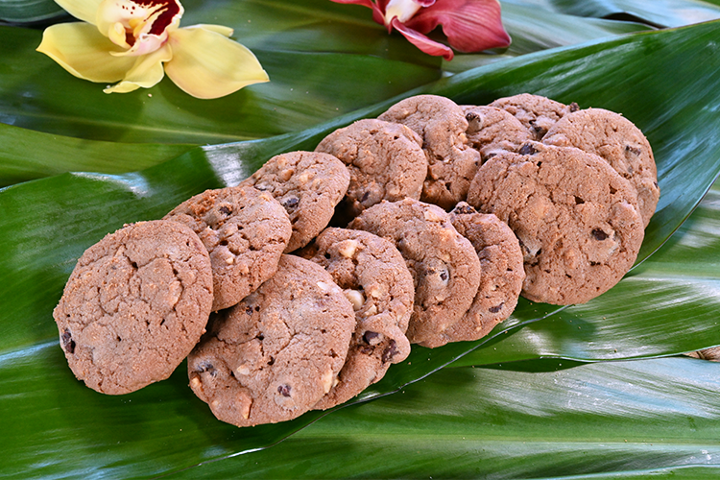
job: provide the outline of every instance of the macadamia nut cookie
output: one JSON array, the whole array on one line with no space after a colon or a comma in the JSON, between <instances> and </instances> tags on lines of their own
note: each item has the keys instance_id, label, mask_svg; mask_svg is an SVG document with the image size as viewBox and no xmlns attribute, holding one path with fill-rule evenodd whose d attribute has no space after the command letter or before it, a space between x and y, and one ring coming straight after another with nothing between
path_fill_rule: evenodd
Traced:
<instances>
[{"instance_id":1,"label":"macadamia nut cookie","mask_svg":"<svg viewBox=\"0 0 720 480\"><path fill-rule=\"evenodd\" d=\"M480 285L481 267L477 254L468 240L460 235L452 225L448 213L437 206L409 199L398 202L383 202L367 209L350 224L349 228L369 231L392 241L400 252L413 276L415 288L415 304L407 334L410 342L433 348L445 343L441 333L455 324L470 307Z\"/></svg>"},{"instance_id":2,"label":"macadamia nut cookie","mask_svg":"<svg viewBox=\"0 0 720 480\"><path fill-rule=\"evenodd\" d=\"M353 307L327 271L313 262L291 255L283 255L277 273L238 305L215 316L209 331L188 358L188 369L191 388L200 399L205 401L218 419L239 426L249 426L293 419L309 410L330 391L345 360L356 323Z\"/></svg>"},{"instance_id":3,"label":"macadamia nut cookie","mask_svg":"<svg viewBox=\"0 0 720 480\"><path fill-rule=\"evenodd\" d=\"M199 340L205 329L213 299L211 262L207 251L195 233L185 225L168 221L152 221L128 225L106 237L85 251L76 264L53 315L58 327L61 346L72 372L89 387L101 393L117 395L133 392L154 382L166 379L184 359Z\"/></svg>"},{"instance_id":4,"label":"macadamia nut cookie","mask_svg":"<svg viewBox=\"0 0 720 480\"><path fill-rule=\"evenodd\" d=\"M506 111L498 108L486 106L462 106L468 122L467 136L469 144L481 154L481 158L485 160L500 151L516 151L522 144L532 139L529 131L518 119Z\"/></svg>"},{"instance_id":5,"label":"macadamia nut cookie","mask_svg":"<svg viewBox=\"0 0 720 480\"><path fill-rule=\"evenodd\" d=\"M469 186L481 160L478 152L468 145L466 134L468 123L462 108L447 98L433 95L418 95L400 101L377 118L381 120L404 124L417 133L423 140L423 149L428 160L428 169L421 200L438 205L445 209L450 209L465 198Z\"/></svg>"},{"instance_id":6,"label":"macadamia nut cookie","mask_svg":"<svg viewBox=\"0 0 720 480\"><path fill-rule=\"evenodd\" d=\"M629 181L637 191L639 208L643 219L644 226L647 226L656 208L660 194L657 178L657 170L651 146L642 132L630 121L618 113L599 108L589 108L568 114L552 126L544 138L543 143L558 146L572 146L605 159L621 176Z\"/></svg>"},{"instance_id":7,"label":"macadamia nut cookie","mask_svg":"<svg viewBox=\"0 0 720 480\"><path fill-rule=\"evenodd\" d=\"M523 255L517 238L508 225L492 214L482 214L477 212L468 203L462 202L450 213L452 223L459 233L468 239L476 250L481 265L482 273L479 289L469 310L464 314L463 318L443 333L449 342L477 340L487 335L496 325L509 317L517 305L525 276L523 264Z\"/></svg>"},{"instance_id":8,"label":"macadamia nut cookie","mask_svg":"<svg viewBox=\"0 0 720 480\"><path fill-rule=\"evenodd\" d=\"M350 173L350 182L346 196L341 205L347 216L353 218L366 208L383 200L396 201L407 197L419 199L427 172L427 160L422 149L422 138L405 125L373 119L364 119L335 131L323 139L315 151L332 154L344 162Z\"/></svg>"},{"instance_id":9,"label":"macadamia nut cookie","mask_svg":"<svg viewBox=\"0 0 720 480\"><path fill-rule=\"evenodd\" d=\"M250 177L242 182L241 185L251 185L274 196L286 210L292 225L292 236L285 250L286 254L306 245L327 226L334 213L335 206L339 203L346 193L350 182L350 173L341 160L327 153L298 151L274 156Z\"/></svg>"},{"instance_id":10,"label":"macadamia nut cookie","mask_svg":"<svg viewBox=\"0 0 720 480\"><path fill-rule=\"evenodd\" d=\"M509 225L519 240L523 252L526 277L522 295L533 301L560 304L584 303L608 290L618 282L634 263L643 239L644 228L637 204L637 196L632 186L599 157L574 148L549 146L533 142L521 147L523 154L503 153L488 160L479 170L468 195L468 202L480 211L494 214Z\"/></svg>"},{"instance_id":11,"label":"macadamia nut cookie","mask_svg":"<svg viewBox=\"0 0 720 480\"><path fill-rule=\"evenodd\" d=\"M574 104L566 105L543 96L525 93L507 97L498 99L489 104L489 106L499 108L504 110L516 117L528 130L532 135L534 140L541 140L550 128L559 120L569 113L579 110L578 104Z\"/></svg>"},{"instance_id":12,"label":"macadamia nut cookie","mask_svg":"<svg viewBox=\"0 0 720 480\"><path fill-rule=\"evenodd\" d=\"M214 293L213 310L217 311L234 305L257 288L275 273L280 258L289 241L292 231L290 220L281 205L268 193L262 192L250 186L239 186L206 191L187 200L167 214L164 219L183 223L195 231L209 252L213 269Z\"/></svg>"},{"instance_id":13,"label":"macadamia nut cookie","mask_svg":"<svg viewBox=\"0 0 720 480\"><path fill-rule=\"evenodd\" d=\"M405 335L413 309L414 295L413 279L401 254L390 241L365 231L336 228L328 228L318 236L313 245L314 256L310 259L324 267L343 290L355 309L356 327L345 364L339 374L337 383L314 408L327 409L351 399L384 376L390 364L399 363L410 354L410 343Z\"/></svg>"}]
</instances>

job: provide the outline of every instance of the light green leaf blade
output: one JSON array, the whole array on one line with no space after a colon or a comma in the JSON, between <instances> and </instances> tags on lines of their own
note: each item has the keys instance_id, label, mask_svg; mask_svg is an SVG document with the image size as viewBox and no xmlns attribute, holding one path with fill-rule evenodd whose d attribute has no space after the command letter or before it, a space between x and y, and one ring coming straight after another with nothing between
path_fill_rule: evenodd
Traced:
<instances>
[{"instance_id":1,"label":"light green leaf blade","mask_svg":"<svg viewBox=\"0 0 720 480\"><path fill-rule=\"evenodd\" d=\"M50 134L14 127L0 123L0 183L0 187L70 171L88 171L108 173L123 173L146 168L176 157L188 151L195 146L179 144L162 145L156 144L128 144L112 142L102 142Z\"/></svg>"},{"instance_id":2,"label":"light green leaf blade","mask_svg":"<svg viewBox=\"0 0 720 480\"><path fill-rule=\"evenodd\" d=\"M19 24L34 24L67 16L66 12L52 0L0 0L0 21Z\"/></svg>"}]
</instances>

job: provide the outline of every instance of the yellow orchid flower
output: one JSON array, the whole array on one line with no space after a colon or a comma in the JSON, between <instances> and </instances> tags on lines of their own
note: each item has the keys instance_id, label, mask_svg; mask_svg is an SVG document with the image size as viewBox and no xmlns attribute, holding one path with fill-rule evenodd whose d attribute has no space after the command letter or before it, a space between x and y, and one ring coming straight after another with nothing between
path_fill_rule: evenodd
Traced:
<instances>
[{"instance_id":1,"label":"yellow orchid flower","mask_svg":"<svg viewBox=\"0 0 720 480\"><path fill-rule=\"evenodd\" d=\"M225 96L251 84L269 81L268 76L252 52L242 45L229 39L233 32L230 28L217 25L196 25L178 28L184 9L178 0L55 0L61 7L83 22L66 23L50 26L44 31L42 41L36 50L47 55L76 77L94 82L117 83L104 89L106 93L123 93L154 86L167 74L175 84L187 93L197 98L210 99Z\"/></svg>"}]
</instances>

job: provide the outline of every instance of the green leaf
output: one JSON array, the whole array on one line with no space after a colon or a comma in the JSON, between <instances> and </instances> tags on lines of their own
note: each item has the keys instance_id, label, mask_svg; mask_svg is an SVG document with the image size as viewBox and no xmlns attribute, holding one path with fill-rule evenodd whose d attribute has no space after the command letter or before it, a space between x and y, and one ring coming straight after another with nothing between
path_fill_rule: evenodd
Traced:
<instances>
[{"instance_id":1,"label":"green leaf","mask_svg":"<svg viewBox=\"0 0 720 480\"><path fill-rule=\"evenodd\" d=\"M284 442L269 449L205 464L169 475L169 479L240 478L491 478L495 479L664 478L713 478L720 473L720 410L716 401L720 375L720 364L687 359L671 358L630 362L602 363L564 370L537 373L475 368L445 369L391 397L349 407L327 416Z\"/></svg>"},{"instance_id":2,"label":"green leaf","mask_svg":"<svg viewBox=\"0 0 720 480\"><path fill-rule=\"evenodd\" d=\"M238 430L213 419L206 406L191 394L183 366L170 379L124 397L109 397L96 394L73 380L57 343L57 330L50 315L76 259L84 249L124 223L160 217L178 203L201 190L238 182L276 152L312 148L327 132L361 117L376 115L389 106L390 100L298 133L263 140L196 148L177 158L140 172L119 175L66 174L0 189L0 252L0 281L4 308L0 314L4 338L0 347L0 382L7 387L0 396L1 409L16 413L7 425L12 435L1 436L0 447L6 455L2 470L17 477L86 476L134 477L151 476L270 444L314 420L318 414L307 415L293 422ZM500 96L529 91L559 99L621 111L645 131L655 149L663 195L658 212L647 232L642 256L652 253L684 221L720 170L720 141L715 134L720 95L716 87L720 73L720 58L712 54L720 37L716 22L681 29L646 33L588 45L538 53L472 70L405 94L428 92L447 95L459 102L485 103ZM426 376L477 345L460 343L433 350L414 348L411 359L389 370L386 379L367 393L375 396ZM524 302L505 327L520 326L536 321L549 307ZM645 341L664 342L665 331L650 331ZM625 303L607 307L618 309L638 308L637 302ZM690 87L684 78L696 78Z\"/></svg>"},{"instance_id":3,"label":"green leaf","mask_svg":"<svg viewBox=\"0 0 720 480\"><path fill-rule=\"evenodd\" d=\"M4 147L0 151L0 187L70 171L88 171L108 173L123 173L146 168L176 157L194 147L190 145L127 144L111 142L101 142L49 134L10 126L0 123L0 144Z\"/></svg>"}]
</instances>

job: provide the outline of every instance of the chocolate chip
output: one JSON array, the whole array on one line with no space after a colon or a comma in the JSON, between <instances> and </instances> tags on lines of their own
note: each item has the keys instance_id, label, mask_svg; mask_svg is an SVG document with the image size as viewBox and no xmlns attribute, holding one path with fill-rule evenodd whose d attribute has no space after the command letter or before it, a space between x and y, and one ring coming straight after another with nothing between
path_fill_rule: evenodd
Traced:
<instances>
[{"instance_id":1,"label":"chocolate chip","mask_svg":"<svg viewBox=\"0 0 720 480\"><path fill-rule=\"evenodd\" d=\"M270 357L270 359L267 363L268 366L272 366L275 362L275 361L274 357Z\"/></svg>"},{"instance_id":2,"label":"chocolate chip","mask_svg":"<svg viewBox=\"0 0 720 480\"><path fill-rule=\"evenodd\" d=\"M533 155L538 152L537 151L532 144L525 144L520 148L519 153L522 155Z\"/></svg>"},{"instance_id":3,"label":"chocolate chip","mask_svg":"<svg viewBox=\"0 0 720 480\"><path fill-rule=\"evenodd\" d=\"M201 373L208 372L214 377L216 374L216 372L212 363L208 361L204 361L199 363L196 369L197 372Z\"/></svg>"},{"instance_id":4,"label":"chocolate chip","mask_svg":"<svg viewBox=\"0 0 720 480\"><path fill-rule=\"evenodd\" d=\"M576 102L572 102L569 106L569 111L570 113L578 111L580 108L578 104Z\"/></svg>"},{"instance_id":5,"label":"chocolate chip","mask_svg":"<svg viewBox=\"0 0 720 480\"><path fill-rule=\"evenodd\" d=\"M602 229L598 228L594 229L593 229L591 233L594 239L599 241L603 241L607 239L609 235L605 233Z\"/></svg>"},{"instance_id":6,"label":"chocolate chip","mask_svg":"<svg viewBox=\"0 0 720 480\"><path fill-rule=\"evenodd\" d=\"M391 360L394 355L398 353L397 349L396 348L396 342L393 340L391 340L389 345L385 349L382 354L382 355L381 359L383 363L386 363Z\"/></svg>"},{"instance_id":7,"label":"chocolate chip","mask_svg":"<svg viewBox=\"0 0 720 480\"><path fill-rule=\"evenodd\" d=\"M489 310L492 313L496 313L500 311L503 307L504 306L504 302L494 307L490 307Z\"/></svg>"},{"instance_id":8,"label":"chocolate chip","mask_svg":"<svg viewBox=\"0 0 720 480\"><path fill-rule=\"evenodd\" d=\"M457 215L470 214L476 213L476 211L473 207L468 204L463 202L464 203L460 203L450 212Z\"/></svg>"},{"instance_id":9,"label":"chocolate chip","mask_svg":"<svg viewBox=\"0 0 720 480\"><path fill-rule=\"evenodd\" d=\"M298 205L299 204L299 200L298 198L293 196L283 200L282 203L283 206L286 210L291 211L295 209Z\"/></svg>"},{"instance_id":10,"label":"chocolate chip","mask_svg":"<svg viewBox=\"0 0 720 480\"><path fill-rule=\"evenodd\" d=\"M247 315L251 315L253 314L253 310L252 306L247 306L245 311Z\"/></svg>"},{"instance_id":11,"label":"chocolate chip","mask_svg":"<svg viewBox=\"0 0 720 480\"><path fill-rule=\"evenodd\" d=\"M73 354L76 346L76 343L72 339L72 335L68 329L66 328L63 333L61 337L63 348L67 353Z\"/></svg>"},{"instance_id":12,"label":"chocolate chip","mask_svg":"<svg viewBox=\"0 0 720 480\"><path fill-rule=\"evenodd\" d=\"M547 129L541 126L537 125L535 120L531 120L527 123L529 123L531 127L538 137L542 137L547 133Z\"/></svg>"},{"instance_id":13,"label":"chocolate chip","mask_svg":"<svg viewBox=\"0 0 720 480\"><path fill-rule=\"evenodd\" d=\"M575 203L579 205L579 204L583 204L586 202L583 199L577 196L575 196Z\"/></svg>"},{"instance_id":14,"label":"chocolate chip","mask_svg":"<svg viewBox=\"0 0 720 480\"><path fill-rule=\"evenodd\" d=\"M224 205L219 208L219 210L220 212L225 215L229 215L232 213L232 209L229 207Z\"/></svg>"},{"instance_id":15,"label":"chocolate chip","mask_svg":"<svg viewBox=\"0 0 720 480\"><path fill-rule=\"evenodd\" d=\"M626 155L627 153L631 153L637 156L639 156L642 152L642 150L638 148L634 147L630 145L626 145L625 148Z\"/></svg>"},{"instance_id":16,"label":"chocolate chip","mask_svg":"<svg viewBox=\"0 0 720 480\"><path fill-rule=\"evenodd\" d=\"M448 279L448 275L447 271L442 271L440 274L441 281L442 280L446 282Z\"/></svg>"},{"instance_id":17,"label":"chocolate chip","mask_svg":"<svg viewBox=\"0 0 720 480\"><path fill-rule=\"evenodd\" d=\"M288 385L279 385L277 389L278 393L279 393L285 397L290 397L291 395L290 396L291 387Z\"/></svg>"},{"instance_id":18,"label":"chocolate chip","mask_svg":"<svg viewBox=\"0 0 720 480\"><path fill-rule=\"evenodd\" d=\"M363 339L366 343L371 345L375 344L377 339L380 335L379 333L370 331L366 331L364 335L363 334Z\"/></svg>"}]
</instances>

